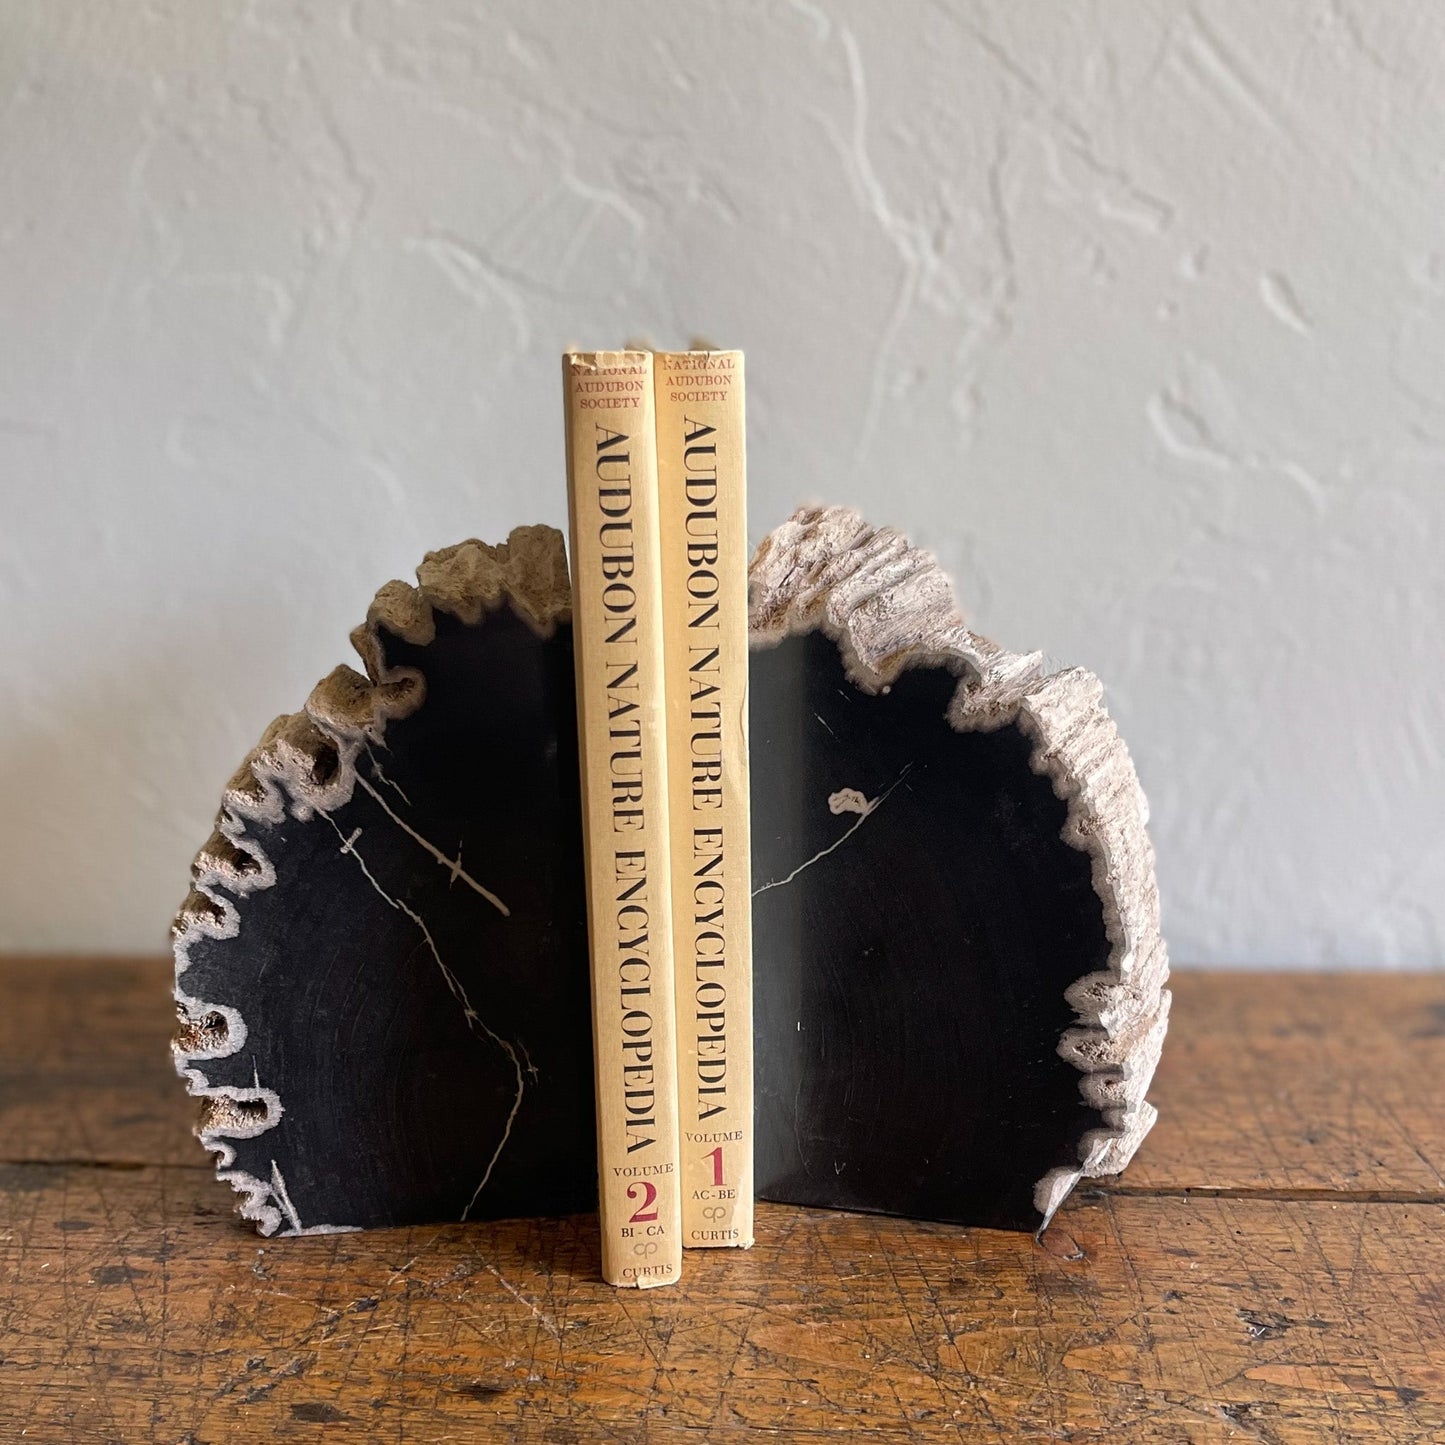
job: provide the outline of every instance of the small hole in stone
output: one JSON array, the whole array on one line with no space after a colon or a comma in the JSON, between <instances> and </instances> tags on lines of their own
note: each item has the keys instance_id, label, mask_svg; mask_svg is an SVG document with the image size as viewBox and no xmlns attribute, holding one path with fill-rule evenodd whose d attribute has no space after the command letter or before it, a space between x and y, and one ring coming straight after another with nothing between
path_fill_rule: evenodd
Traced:
<instances>
[{"instance_id":1,"label":"small hole in stone","mask_svg":"<svg viewBox=\"0 0 1445 1445\"><path fill-rule=\"evenodd\" d=\"M323 747L312 760L311 771L312 781L319 786L324 786L334 779L339 770L340 762L338 753L333 747Z\"/></svg>"}]
</instances>

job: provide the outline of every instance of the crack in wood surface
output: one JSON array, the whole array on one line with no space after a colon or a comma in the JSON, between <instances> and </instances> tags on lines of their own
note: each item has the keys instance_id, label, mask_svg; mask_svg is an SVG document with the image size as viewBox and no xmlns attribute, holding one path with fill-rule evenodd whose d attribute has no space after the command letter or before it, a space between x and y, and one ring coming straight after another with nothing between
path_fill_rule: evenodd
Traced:
<instances>
[{"instance_id":1,"label":"crack in wood surface","mask_svg":"<svg viewBox=\"0 0 1445 1445\"><path fill-rule=\"evenodd\" d=\"M497 895L478 881L462 866L460 848L456 857L451 858L403 820L389 805L379 791L366 776L358 771L356 781L378 804L391 820L430 855L441 866L448 870L453 882L460 880L493 905L504 916L510 916L510 909Z\"/></svg>"},{"instance_id":2,"label":"crack in wood surface","mask_svg":"<svg viewBox=\"0 0 1445 1445\"><path fill-rule=\"evenodd\" d=\"M490 1180L496 1165L509 1140L526 1091L523 1066L515 1046L489 1026L479 1015L460 980L443 959L430 929L421 915L404 901L389 894L381 885L355 846L364 831L359 826L346 836L330 813L322 813L342 841L340 852L353 858L372 887L385 902L407 916L418 928L453 998L462 1006L464 1018L470 1031L479 1031L497 1045L508 1058L515 1075L515 1093L501 1135L482 1175L461 1215L461 1220L465 1221Z\"/></svg>"},{"instance_id":3,"label":"crack in wood surface","mask_svg":"<svg viewBox=\"0 0 1445 1445\"><path fill-rule=\"evenodd\" d=\"M792 882L805 870L842 846L882 805L893 792L905 779L912 767L911 763L905 766L895 781L877 798L864 801L861 807L846 809L858 813L856 820L833 842L799 865L783 878L766 883L753 890L752 896L756 897L765 892ZM844 810L832 804L841 795L835 792L829 799L830 811L837 815Z\"/></svg>"},{"instance_id":4,"label":"crack in wood surface","mask_svg":"<svg viewBox=\"0 0 1445 1445\"><path fill-rule=\"evenodd\" d=\"M401 786L392 779L384 771L380 762L375 755L372 746L369 742L365 746L366 755L372 766L373 775L384 784L392 789L407 806L413 806L411 799Z\"/></svg>"},{"instance_id":5,"label":"crack in wood surface","mask_svg":"<svg viewBox=\"0 0 1445 1445\"><path fill-rule=\"evenodd\" d=\"M1176 1186L1133 1185L1120 1182L1082 1187L1080 1193L1088 1197L1114 1197L1176 1199L1194 1197L1227 1200L1262 1200L1280 1202L1333 1202L1348 1203L1445 1204L1445 1190L1411 1191L1407 1190L1343 1189L1299 1187L1180 1185Z\"/></svg>"}]
</instances>

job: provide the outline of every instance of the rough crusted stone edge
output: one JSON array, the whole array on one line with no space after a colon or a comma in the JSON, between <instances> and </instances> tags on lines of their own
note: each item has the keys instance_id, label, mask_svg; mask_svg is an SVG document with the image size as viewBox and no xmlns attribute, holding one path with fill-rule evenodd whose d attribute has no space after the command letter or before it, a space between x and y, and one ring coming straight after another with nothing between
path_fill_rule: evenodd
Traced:
<instances>
[{"instance_id":1,"label":"rough crusted stone edge","mask_svg":"<svg viewBox=\"0 0 1445 1445\"><path fill-rule=\"evenodd\" d=\"M966 629L947 577L932 558L891 528L874 529L850 508L802 508L761 543L750 566L750 628L753 647L775 645L789 635L821 630L838 645L849 677L865 692L885 691L906 667L944 667L960 678L946 717L957 731L985 731L1016 724L1032 742L1031 764L1068 806L1064 841L1088 854L1110 946L1106 969L1077 979L1065 993L1078 1021L1061 1036L1057 1052L1081 1071L1080 1092L1101 1121L1081 1139L1077 1166L1055 1168L1038 1181L1033 1197L1045 1226L1080 1178L1114 1174L1124 1169L1158 1116L1144 1097L1160 1056L1170 1005L1167 952L1162 936L1146 803L1124 742L1102 704L1102 685L1080 667L1044 674L1040 654L1014 654Z\"/></svg>"},{"instance_id":2,"label":"rough crusted stone edge","mask_svg":"<svg viewBox=\"0 0 1445 1445\"><path fill-rule=\"evenodd\" d=\"M235 1167L233 1140L256 1137L278 1124L285 1110L279 1095L256 1078L251 1088L212 1085L200 1064L237 1053L246 1043L247 1024L237 1007L194 998L184 990L190 947L196 940L238 937L245 898L275 884L275 868L249 830L254 823L279 824L288 814L301 822L347 804L355 787L357 758L365 748L382 745L387 721L413 713L425 699L425 680L417 669L385 667L381 631L422 646L434 640L437 612L449 613L470 625L507 604L543 638L570 619L570 597L563 535L549 526L515 528L503 545L491 546L474 539L428 555L417 571L418 587L394 580L379 590L351 640L367 671L365 676L342 664L316 685L301 712L277 718L227 783L213 833L192 862L192 886L172 925L178 1029L172 1043L174 1067L202 1108L195 1134L216 1159L217 1176L241 1195L237 1210L264 1235L332 1232L349 1226L301 1225L281 1179L264 1180Z\"/></svg>"}]
</instances>

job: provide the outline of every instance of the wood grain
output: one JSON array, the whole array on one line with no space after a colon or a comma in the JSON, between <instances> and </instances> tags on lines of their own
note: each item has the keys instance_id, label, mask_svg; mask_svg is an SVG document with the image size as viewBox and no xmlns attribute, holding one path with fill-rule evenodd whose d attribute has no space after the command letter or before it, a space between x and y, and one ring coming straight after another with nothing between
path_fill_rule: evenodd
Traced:
<instances>
[{"instance_id":1,"label":"wood grain","mask_svg":"<svg viewBox=\"0 0 1445 1445\"><path fill-rule=\"evenodd\" d=\"M690 1256L679 1287L636 1294L598 1284L595 1220L588 1217L262 1241L241 1226L186 1133L191 1111L169 1069L165 967L157 962L0 962L0 1143L8 1163L0 1167L0 1440L221 1442L277 1440L727 1441L760 1431L772 1440L1167 1442L1387 1442L1420 1445L1445 1439L1445 1196L1433 1163L1445 1155L1439 1106L1445 1052L1445 978L1178 975L1174 1032L1154 1090L1162 1121L1120 1183L1071 1198L1042 1246L1025 1236L762 1205L755 1250Z\"/></svg>"},{"instance_id":2,"label":"wood grain","mask_svg":"<svg viewBox=\"0 0 1445 1445\"><path fill-rule=\"evenodd\" d=\"M205 1165L206 1157L191 1132L198 1112L170 1064L170 1036L175 1026L170 958L32 958L11 956L0 961L0 1161L102 1161L111 1163Z\"/></svg>"},{"instance_id":3,"label":"wood grain","mask_svg":"<svg viewBox=\"0 0 1445 1445\"><path fill-rule=\"evenodd\" d=\"M1175 1002L1169 1038L1151 1092L1161 1119L1118 1187L1130 1190L1214 1189L1342 1192L1437 1198L1445 1184L1445 974L1403 976L1185 973L1171 979Z\"/></svg>"},{"instance_id":4,"label":"wood grain","mask_svg":"<svg viewBox=\"0 0 1445 1445\"><path fill-rule=\"evenodd\" d=\"M206 1177L193 1170L26 1166L12 1171L1 1230L0 1438L216 1441L296 1437L324 1423L328 1440L464 1438L485 1422L518 1439L730 1439L758 1426L798 1440L845 1435L890 1443L947 1437L1102 1441L1435 1441L1445 1436L1445 1275L1438 1206L1094 1197L1069 1204L1046 1249L1021 1236L763 1205L753 1252L690 1258L680 1286L638 1295L600 1285L593 1218L328 1236L262 1244L236 1227Z\"/></svg>"}]
</instances>

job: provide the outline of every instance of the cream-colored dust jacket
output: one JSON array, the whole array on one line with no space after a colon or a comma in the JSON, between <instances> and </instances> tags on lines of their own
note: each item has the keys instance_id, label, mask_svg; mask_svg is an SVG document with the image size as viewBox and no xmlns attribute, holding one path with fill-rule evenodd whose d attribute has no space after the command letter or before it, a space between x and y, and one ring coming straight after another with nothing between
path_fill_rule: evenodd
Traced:
<instances>
[{"instance_id":1,"label":"cream-colored dust jacket","mask_svg":"<svg viewBox=\"0 0 1445 1445\"><path fill-rule=\"evenodd\" d=\"M683 1237L687 1247L748 1247L753 1243L754 1131L753 1109L751 883L748 741L748 595L743 353L736 351L692 351L654 355L671 825Z\"/></svg>"},{"instance_id":2,"label":"cream-colored dust jacket","mask_svg":"<svg viewBox=\"0 0 1445 1445\"><path fill-rule=\"evenodd\" d=\"M652 356L647 351L566 354L564 368L572 594L592 987L603 1276L613 1285L647 1287L677 1281L682 1257L663 646Z\"/></svg>"}]
</instances>

